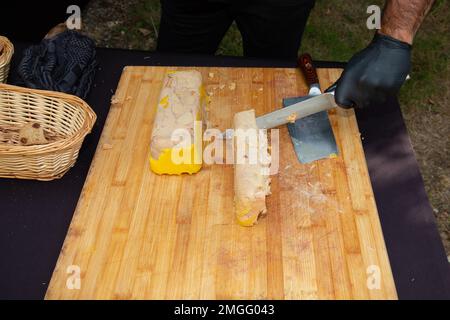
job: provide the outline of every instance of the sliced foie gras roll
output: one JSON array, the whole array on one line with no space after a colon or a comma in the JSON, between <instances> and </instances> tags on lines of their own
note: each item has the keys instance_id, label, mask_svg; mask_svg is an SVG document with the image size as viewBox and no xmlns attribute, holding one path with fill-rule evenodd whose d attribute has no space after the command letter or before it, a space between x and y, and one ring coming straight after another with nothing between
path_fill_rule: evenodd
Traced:
<instances>
[{"instance_id":1,"label":"sliced foie gras roll","mask_svg":"<svg viewBox=\"0 0 450 320\"><path fill-rule=\"evenodd\" d=\"M249 110L235 114L234 119L234 145L235 155L234 159L235 163L234 174L234 200L237 220L241 226L253 226L261 215L265 214L267 210L266 205L266 196L270 194L270 177L269 173L270 161L262 161L268 155L268 145L266 133L258 130L256 123L254 110Z\"/></svg>"},{"instance_id":2,"label":"sliced foie gras roll","mask_svg":"<svg viewBox=\"0 0 450 320\"><path fill-rule=\"evenodd\" d=\"M153 128L151 140L151 155L150 162L152 171L158 174L168 174L177 175L185 173L192 174L198 172L202 166L202 126L200 122L205 106L205 96L200 72L193 70L187 71L176 71L168 73L164 80L157 107Z\"/></svg>"}]
</instances>

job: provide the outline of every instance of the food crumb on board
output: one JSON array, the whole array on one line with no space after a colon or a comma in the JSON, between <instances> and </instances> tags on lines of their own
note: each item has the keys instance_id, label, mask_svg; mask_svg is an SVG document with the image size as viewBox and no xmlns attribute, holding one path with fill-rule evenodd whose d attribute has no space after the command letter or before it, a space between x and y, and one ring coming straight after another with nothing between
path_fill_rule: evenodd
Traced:
<instances>
[{"instance_id":1,"label":"food crumb on board","mask_svg":"<svg viewBox=\"0 0 450 320\"><path fill-rule=\"evenodd\" d=\"M305 174L296 174L296 170L287 170L295 167L288 163L280 173L279 172L280 182L284 187L294 192L299 196L294 198L290 204L291 207L296 210L301 210L306 213L320 215L324 213L317 209L325 203L328 203L332 207L336 208L336 213L345 213L335 200L324 192L322 183L318 181L305 181ZM310 170L307 170L306 176L310 175ZM310 169L318 166L313 165L308 168Z\"/></svg>"},{"instance_id":2,"label":"food crumb on board","mask_svg":"<svg viewBox=\"0 0 450 320\"><path fill-rule=\"evenodd\" d=\"M334 159L338 157L336 153L332 153L327 157L330 159Z\"/></svg>"},{"instance_id":3,"label":"food crumb on board","mask_svg":"<svg viewBox=\"0 0 450 320\"><path fill-rule=\"evenodd\" d=\"M219 87L222 91L225 87L225 85L224 84L220 84Z\"/></svg>"},{"instance_id":4,"label":"food crumb on board","mask_svg":"<svg viewBox=\"0 0 450 320\"><path fill-rule=\"evenodd\" d=\"M102 149L105 150L109 150L113 149L113 145L112 145L108 143L104 143L102 146Z\"/></svg>"},{"instance_id":5,"label":"food crumb on board","mask_svg":"<svg viewBox=\"0 0 450 320\"><path fill-rule=\"evenodd\" d=\"M214 78L214 74L215 73L211 72L208 74L209 78L212 78L210 79Z\"/></svg>"},{"instance_id":6,"label":"food crumb on board","mask_svg":"<svg viewBox=\"0 0 450 320\"><path fill-rule=\"evenodd\" d=\"M111 104L118 104L120 102L118 97L115 96L117 95L113 95L111 99Z\"/></svg>"},{"instance_id":7,"label":"food crumb on board","mask_svg":"<svg viewBox=\"0 0 450 320\"><path fill-rule=\"evenodd\" d=\"M236 88L236 83L235 82L231 82L229 85L229 89L232 91L234 91Z\"/></svg>"},{"instance_id":8,"label":"food crumb on board","mask_svg":"<svg viewBox=\"0 0 450 320\"><path fill-rule=\"evenodd\" d=\"M303 195L307 197L311 201L319 203L323 203L329 200L327 196L322 192L322 186L320 182L317 182L313 184L309 183L308 184L310 188L305 188L300 191Z\"/></svg>"}]
</instances>

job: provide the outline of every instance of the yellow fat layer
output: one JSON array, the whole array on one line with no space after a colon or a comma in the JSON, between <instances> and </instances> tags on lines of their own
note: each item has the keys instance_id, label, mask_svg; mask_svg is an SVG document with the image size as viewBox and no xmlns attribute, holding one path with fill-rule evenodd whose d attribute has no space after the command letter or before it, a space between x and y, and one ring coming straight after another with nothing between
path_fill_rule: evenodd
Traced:
<instances>
[{"instance_id":1,"label":"yellow fat layer","mask_svg":"<svg viewBox=\"0 0 450 320\"><path fill-rule=\"evenodd\" d=\"M197 150L194 143L190 147L182 149L182 152L190 152L192 159L191 163L187 163L177 164L173 163L172 158L172 149L164 149L157 160L150 156L150 161L151 169L154 173L159 174L180 175L185 173L189 174L193 174L198 172L202 168L202 164L195 164L194 161Z\"/></svg>"},{"instance_id":2,"label":"yellow fat layer","mask_svg":"<svg viewBox=\"0 0 450 320\"><path fill-rule=\"evenodd\" d=\"M250 216L246 216L249 214L250 210L251 209L244 209L237 213L237 220L239 224L240 225L246 227L250 227L256 224L258 217L258 215L256 214Z\"/></svg>"}]
</instances>

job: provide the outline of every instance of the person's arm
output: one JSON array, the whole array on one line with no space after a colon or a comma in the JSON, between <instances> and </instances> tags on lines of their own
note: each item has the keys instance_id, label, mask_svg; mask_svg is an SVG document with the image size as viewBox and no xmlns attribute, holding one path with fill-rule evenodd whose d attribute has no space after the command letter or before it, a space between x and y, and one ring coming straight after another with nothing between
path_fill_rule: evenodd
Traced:
<instances>
[{"instance_id":1,"label":"person's arm","mask_svg":"<svg viewBox=\"0 0 450 320\"><path fill-rule=\"evenodd\" d=\"M434 1L435 0L391 0L386 2L383 12L381 27L380 33L387 35L410 44L412 44L414 36L422 23L426 15L429 11Z\"/></svg>"},{"instance_id":2,"label":"person's arm","mask_svg":"<svg viewBox=\"0 0 450 320\"><path fill-rule=\"evenodd\" d=\"M411 45L416 32L431 7L433 0L391 0L386 2L383 13L381 29L376 34L369 46L352 57L346 67L342 75L336 84L335 99L338 105L345 108L354 107L369 107L383 104L387 100L397 95L410 70L411 50Z\"/></svg>"}]
</instances>

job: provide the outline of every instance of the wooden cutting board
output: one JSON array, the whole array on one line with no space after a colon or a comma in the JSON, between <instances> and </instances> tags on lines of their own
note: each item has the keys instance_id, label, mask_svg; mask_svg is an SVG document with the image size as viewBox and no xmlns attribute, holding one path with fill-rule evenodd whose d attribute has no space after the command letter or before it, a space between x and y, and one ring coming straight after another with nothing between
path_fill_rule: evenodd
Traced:
<instances>
[{"instance_id":1,"label":"wooden cutting board","mask_svg":"<svg viewBox=\"0 0 450 320\"><path fill-rule=\"evenodd\" d=\"M306 165L298 163L286 127L280 129L280 173L272 178L272 195L267 198L268 214L256 227L243 228L235 222L233 206L233 168L229 165L204 166L201 172L192 176L157 176L149 170L149 145L155 109L165 73L169 70L189 68L143 67L126 67L123 73L86 182L46 295L46 299L396 299L396 291L375 203L356 120L352 110L337 109L329 113L340 152L339 158L322 160ZM207 89L211 93L210 120L212 125L223 129L231 127L234 113L251 108L259 115L280 107L282 98L306 94L307 87L296 69L266 68L195 68L202 72ZM339 77L340 70L320 69L319 75L323 89Z\"/></svg>"}]
</instances>

